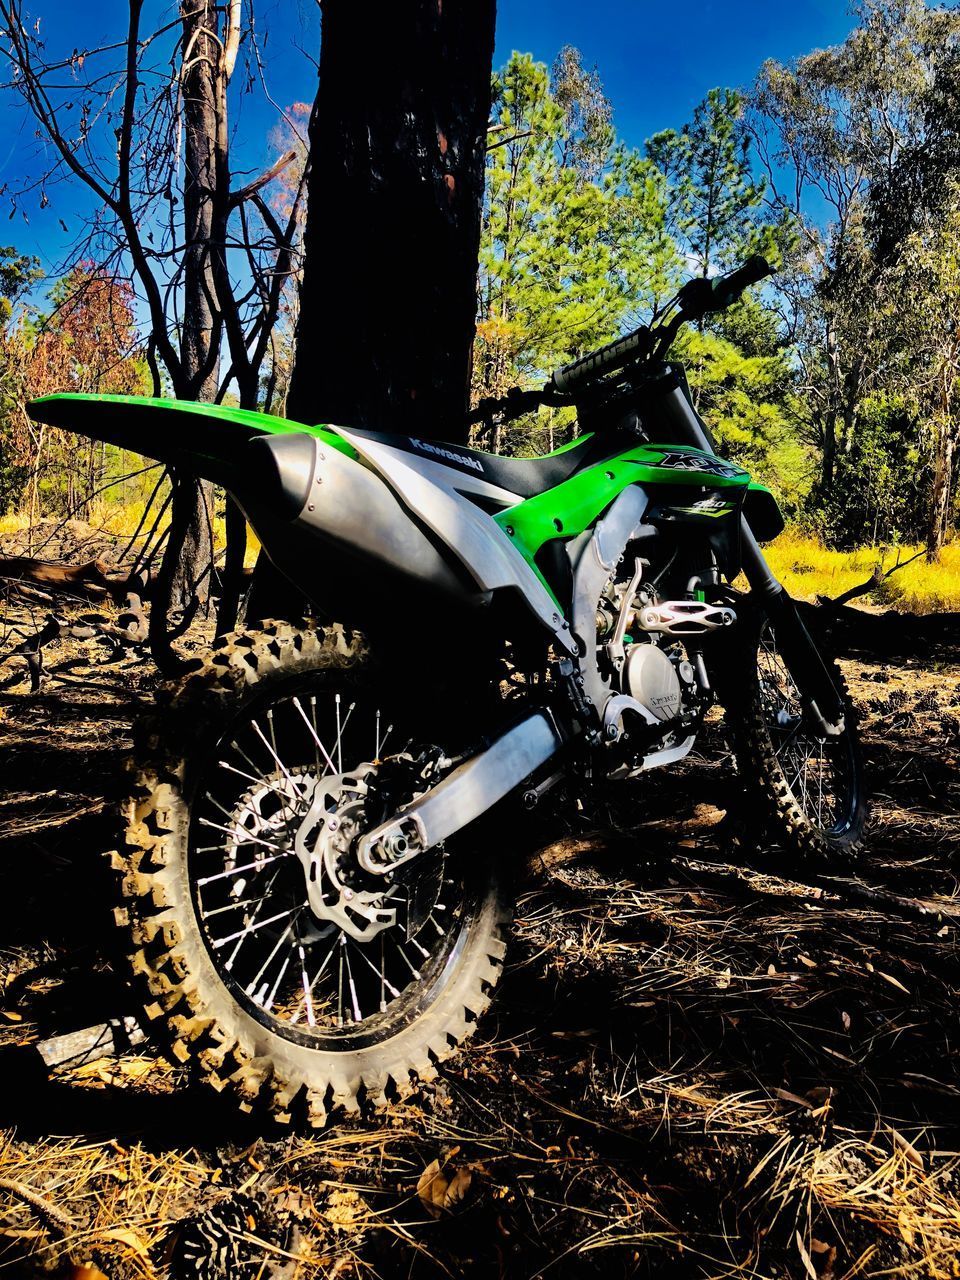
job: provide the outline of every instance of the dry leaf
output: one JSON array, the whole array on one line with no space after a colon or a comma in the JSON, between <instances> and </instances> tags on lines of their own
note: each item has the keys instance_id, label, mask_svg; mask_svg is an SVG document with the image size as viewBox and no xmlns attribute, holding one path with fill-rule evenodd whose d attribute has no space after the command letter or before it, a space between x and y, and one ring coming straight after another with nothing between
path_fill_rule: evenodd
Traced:
<instances>
[{"instance_id":1,"label":"dry leaf","mask_svg":"<svg viewBox=\"0 0 960 1280\"><path fill-rule=\"evenodd\" d=\"M820 1280L834 1280L834 1271L837 1254L837 1247L816 1239L811 1239L811 1252L824 1255L820 1271Z\"/></svg>"},{"instance_id":2,"label":"dry leaf","mask_svg":"<svg viewBox=\"0 0 960 1280\"><path fill-rule=\"evenodd\" d=\"M428 1212L435 1218L439 1218L443 1212L451 1212L457 1208L464 1199L472 1180L471 1171L466 1166L456 1170L451 1179L447 1179L442 1170L439 1161L435 1159L423 1171L417 1185L417 1194Z\"/></svg>"},{"instance_id":3,"label":"dry leaf","mask_svg":"<svg viewBox=\"0 0 960 1280\"><path fill-rule=\"evenodd\" d=\"M75 1264L67 1274L67 1280L108 1280L108 1277L93 1264Z\"/></svg>"},{"instance_id":4,"label":"dry leaf","mask_svg":"<svg viewBox=\"0 0 960 1280\"><path fill-rule=\"evenodd\" d=\"M439 1218L443 1210L447 1189L449 1185L441 1170L439 1161L435 1159L424 1171L418 1182L417 1189L420 1200L431 1215L435 1218Z\"/></svg>"},{"instance_id":5,"label":"dry leaf","mask_svg":"<svg viewBox=\"0 0 960 1280\"><path fill-rule=\"evenodd\" d=\"M729 988L731 984L731 977L732 977L730 968L727 968L717 979L715 984L718 989L725 990Z\"/></svg>"},{"instance_id":6,"label":"dry leaf","mask_svg":"<svg viewBox=\"0 0 960 1280\"><path fill-rule=\"evenodd\" d=\"M439 1217L442 1212L452 1213L463 1200L472 1180L471 1170L466 1167L455 1170L451 1179L447 1179L438 1160L432 1160L422 1173L417 1184L417 1193L424 1208L434 1217ZM459 1148L455 1147L450 1155L455 1155Z\"/></svg>"},{"instance_id":7,"label":"dry leaf","mask_svg":"<svg viewBox=\"0 0 960 1280\"><path fill-rule=\"evenodd\" d=\"M472 1179L472 1173L468 1168L462 1167L457 1170L447 1186L443 1209L452 1210L462 1203L469 1189Z\"/></svg>"},{"instance_id":8,"label":"dry leaf","mask_svg":"<svg viewBox=\"0 0 960 1280\"><path fill-rule=\"evenodd\" d=\"M910 1162L918 1169L923 1171L924 1165L923 1158L911 1142L892 1127L890 1131L893 1139L894 1146L901 1150Z\"/></svg>"},{"instance_id":9,"label":"dry leaf","mask_svg":"<svg viewBox=\"0 0 960 1280\"><path fill-rule=\"evenodd\" d=\"M817 968L817 962L807 956L800 954L798 957L799 961L808 968L813 969Z\"/></svg>"},{"instance_id":10,"label":"dry leaf","mask_svg":"<svg viewBox=\"0 0 960 1280\"><path fill-rule=\"evenodd\" d=\"M783 1089L775 1088L773 1092L781 1100L789 1102L807 1109L811 1109L811 1103L808 1099Z\"/></svg>"},{"instance_id":11,"label":"dry leaf","mask_svg":"<svg viewBox=\"0 0 960 1280\"><path fill-rule=\"evenodd\" d=\"M102 1233L103 1237L126 1245L143 1258L149 1260L149 1253L148 1246L137 1232L128 1228L117 1227L109 1229Z\"/></svg>"},{"instance_id":12,"label":"dry leaf","mask_svg":"<svg viewBox=\"0 0 960 1280\"><path fill-rule=\"evenodd\" d=\"M841 1014L841 1020L845 1031L849 1031L851 1026L851 1017L847 1012L843 1011Z\"/></svg>"}]
</instances>

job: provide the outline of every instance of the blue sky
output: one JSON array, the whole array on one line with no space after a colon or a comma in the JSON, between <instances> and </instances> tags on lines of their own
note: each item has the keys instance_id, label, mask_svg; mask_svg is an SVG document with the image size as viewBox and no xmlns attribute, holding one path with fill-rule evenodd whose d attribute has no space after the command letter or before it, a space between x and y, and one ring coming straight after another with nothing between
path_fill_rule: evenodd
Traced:
<instances>
[{"instance_id":1,"label":"blue sky","mask_svg":"<svg viewBox=\"0 0 960 1280\"><path fill-rule=\"evenodd\" d=\"M841 41L854 24L845 0L739 0L738 4L725 0L499 0L496 59L503 62L515 48L550 62L564 42L579 47L588 66L596 64L613 107L617 130L625 140L637 146L659 129L682 126L709 88L749 86L763 61L771 57L782 61Z\"/></svg>"},{"instance_id":2,"label":"blue sky","mask_svg":"<svg viewBox=\"0 0 960 1280\"><path fill-rule=\"evenodd\" d=\"M580 47L587 65L596 64L612 104L619 135L634 146L659 129L681 126L710 87L749 85L764 58L784 60L842 40L854 23L844 0L743 0L736 4L714 0L498 0L496 65L500 65L517 48L549 63L565 42ZM313 97L319 22L313 0L269 0L257 4L259 30L269 34L264 51L269 90L280 105ZM125 0L26 0L32 17L40 17L50 56L118 38L125 24ZM58 220L87 206L86 200L61 188L47 211L27 206L29 226L20 215L0 222L0 241L40 255L47 270L55 264L67 244ZM252 96L234 121L241 142L236 151L238 169L259 170L276 115L260 95ZM32 163L36 146L32 124L22 119L11 97L3 104L4 139L0 144L0 183L15 181Z\"/></svg>"}]
</instances>

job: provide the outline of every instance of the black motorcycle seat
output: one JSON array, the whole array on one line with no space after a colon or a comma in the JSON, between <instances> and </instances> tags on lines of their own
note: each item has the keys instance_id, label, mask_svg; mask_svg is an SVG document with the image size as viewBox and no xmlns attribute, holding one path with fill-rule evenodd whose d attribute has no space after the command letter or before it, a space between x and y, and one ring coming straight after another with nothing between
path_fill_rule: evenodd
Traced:
<instances>
[{"instance_id":1,"label":"black motorcycle seat","mask_svg":"<svg viewBox=\"0 0 960 1280\"><path fill-rule=\"evenodd\" d=\"M463 445L356 429L351 435L401 450L421 459L435 462L484 480L520 498L533 497L552 488L573 476L585 465L597 459L599 451L595 437L586 435L571 446L554 453L532 458L514 458L489 453Z\"/></svg>"}]
</instances>

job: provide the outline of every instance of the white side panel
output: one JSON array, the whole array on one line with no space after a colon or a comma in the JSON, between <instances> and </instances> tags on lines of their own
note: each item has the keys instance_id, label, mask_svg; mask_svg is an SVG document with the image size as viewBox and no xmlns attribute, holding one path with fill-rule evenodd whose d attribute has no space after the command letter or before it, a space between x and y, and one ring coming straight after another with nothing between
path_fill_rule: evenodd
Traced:
<instances>
[{"instance_id":1,"label":"white side panel","mask_svg":"<svg viewBox=\"0 0 960 1280\"><path fill-rule=\"evenodd\" d=\"M458 492L457 488L515 502L517 497L482 480L382 444L338 427L336 431L381 475L412 512L453 550L484 592L515 586L540 622L554 634L556 642L569 653L578 652L568 626L540 580L494 520Z\"/></svg>"}]
</instances>

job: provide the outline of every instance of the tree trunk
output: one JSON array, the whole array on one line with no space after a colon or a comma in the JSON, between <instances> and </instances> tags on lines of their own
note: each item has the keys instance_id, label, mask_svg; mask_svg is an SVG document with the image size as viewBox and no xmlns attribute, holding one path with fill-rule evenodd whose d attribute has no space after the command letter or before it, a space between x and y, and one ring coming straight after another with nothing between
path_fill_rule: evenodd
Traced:
<instances>
[{"instance_id":1,"label":"tree trunk","mask_svg":"<svg viewBox=\"0 0 960 1280\"><path fill-rule=\"evenodd\" d=\"M820 483L821 493L825 498L830 492L833 485L836 463L836 416L832 407L828 407L822 418L822 437L821 474Z\"/></svg>"},{"instance_id":2,"label":"tree trunk","mask_svg":"<svg viewBox=\"0 0 960 1280\"><path fill-rule=\"evenodd\" d=\"M214 401L218 389L221 324L217 305L212 255L222 234L219 204L225 202L230 183L222 140L225 127L225 84L221 46L216 36L220 27L216 5L210 0L184 0L181 10L183 58L181 76L184 134L184 290L181 338L182 386L176 388L177 395L189 400ZM177 486L177 500L187 508L184 541L176 568L170 576L170 607L175 610L186 609L195 594L205 608L209 594L213 555L213 484L194 480ZM170 554L177 554L171 542Z\"/></svg>"},{"instance_id":3,"label":"tree trunk","mask_svg":"<svg viewBox=\"0 0 960 1280\"><path fill-rule=\"evenodd\" d=\"M951 420L947 418L938 423L934 448L934 466L927 526L926 549L926 560L931 563L938 561L945 540L949 522L955 440Z\"/></svg>"},{"instance_id":4,"label":"tree trunk","mask_svg":"<svg viewBox=\"0 0 960 1280\"><path fill-rule=\"evenodd\" d=\"M841 393L842 377L836 337L832 326L828 321L825 333L825 348L829 377L827 401L823 415L823 448L821 462L821 491L824 498L830 493L834 482L836 466L838 405L842 399Z\"/></svg>"},{"instance_id":5,"label":"tree trunk","mask_svg":"<svg viewBox=\"0 0 960 1280\"><path fill-rule=\"evenodd\" d=\"M470 359L475 326L477 273L496 0L396 0L389 6L373 6L354 0L325 0L318 93L310 129L312 158L305 239L306 258L296 356L287 408L291 418L331 422L465 441Z\"/></svg>"}]
</instances>

